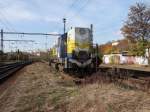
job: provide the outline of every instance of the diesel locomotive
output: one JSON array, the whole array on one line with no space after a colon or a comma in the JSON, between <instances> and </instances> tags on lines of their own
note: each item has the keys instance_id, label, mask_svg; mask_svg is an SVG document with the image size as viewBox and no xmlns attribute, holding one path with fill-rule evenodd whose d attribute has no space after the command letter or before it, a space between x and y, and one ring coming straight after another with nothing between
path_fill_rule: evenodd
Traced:
<instances>
[{"instance_id":1,"label":"diesel locomotive","mask_svg":"<svg viewBox=\"0 0 150 112\"><path fill-rule=\"evenodd\" d=\"M90 71L94 71L99 66L100 62L100 60L98 54L98 45L93 43L92 25L91 24L91 28L84 28L78 27L72 28L66 33L62 35L58 38L58 40L53 47L53 48L50 49L50 58L49 65L54 64L56 69L60 69L61 68L65 71L71 70L75 71L79 71L82 69Z\"/></svg>"}]
</instances>

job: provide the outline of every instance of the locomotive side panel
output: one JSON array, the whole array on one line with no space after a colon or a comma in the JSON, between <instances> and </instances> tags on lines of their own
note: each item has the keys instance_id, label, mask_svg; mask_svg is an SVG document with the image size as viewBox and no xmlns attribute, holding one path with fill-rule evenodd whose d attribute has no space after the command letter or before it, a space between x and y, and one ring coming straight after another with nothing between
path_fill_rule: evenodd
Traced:
<instances>
[{"instance_id":1,"label":"locomotive side panel","mask_svg":"<svg viewBox=\"0 0 150 112\"><path fill-rule=\"evenodd\" d=\"M67 34L66 34L62 35L62 36L58 38L58 55L59 53L58 58L65 58L67 55L67 42L66 44L67 38Z\"/></svg>"},{"instance_id":2,"label":"locomotive side panel","mask_svg":"<svg viewBox=\"0 0 150 112\"><path fill-rule=\"evenodd\" d=\"M72 57L72 53L74 49L75 51L75 29L72 29L68 31L67 36L67 53L68 57Z\"/></svg>"}]
</instances>

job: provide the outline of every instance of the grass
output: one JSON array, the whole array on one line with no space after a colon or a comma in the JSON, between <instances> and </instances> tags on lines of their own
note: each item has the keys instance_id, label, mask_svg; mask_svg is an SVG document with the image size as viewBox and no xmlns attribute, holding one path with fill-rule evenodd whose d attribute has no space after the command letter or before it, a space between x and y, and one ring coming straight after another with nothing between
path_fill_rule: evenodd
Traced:
<instances>
[{"instance_id":1,"label":"grass","mask_svg":"<svg viewBox=\"0 0 150 112\"><path fill-rule=\"evenodd\" d=\"M107 111L109 112L113 112L113 106L109 104L107 106Z\"/></svg>"},{"instance_id":2,"label":"grass","mask_svg":"<svg viewBox=\"0 0 150 112\"><path fill-rule=\"evenodd\" d=\"M24 75L20 75L20 78L16 82L4 96L6 96L0 100L3 101L3 105L0 106L0 110L4 112L10 111L21 112L148 112L150 109L150 95L144 92L130 88L126 87L122 87L122 85L117 85L108 81L108 80L104 81L102 77L95 76L89 77L78 85L74 83L73 79L64 76L56 71L53 73L53 71L50 72L48 67L41 63L29 67ZM5 103L5 98L7 100ZM9 110L6 109L9 108Z\"/></svg>"},{"instance_id":3,"label":"grass","mask_svg":"<svg viewBox=\"0 0 150 112\"><path fill-rule=\"evenodd\" d=\"M60 78L59 79L60 75L56 74L54 74L49 81L49 78L48 81L44 78L47 78L43 76L40 78L39 79L34 76L28 81L32 84L27 88L25 90L25 95L20 97L19 100L16 105L16 111L20 112L33 111L42 111L46 110L49 111L58 112L56 111L64 112L67 108L66 106L68 105L70 101L69 98L74 96L79 93L77 93L78 91L73 82L74 81L67 80L69 81L65 81ZM32 81L31 80L31 79L37 79ZM50 107L50 110L49 109Z\"/></svg>"}]
</instances>

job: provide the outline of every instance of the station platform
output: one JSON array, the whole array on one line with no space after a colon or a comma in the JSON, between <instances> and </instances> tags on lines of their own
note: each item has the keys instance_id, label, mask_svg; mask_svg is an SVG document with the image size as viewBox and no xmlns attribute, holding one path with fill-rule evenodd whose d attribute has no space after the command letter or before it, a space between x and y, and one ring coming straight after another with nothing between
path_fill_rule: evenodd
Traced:
<instances>
[{"instance_id":1,"label":"station platform","mask_svg":"<svg viewBox=\"0 0 150 112\"><path fill-rule=\"evenodd\" d=\"M146 66L136 65L121 65L117 64L119 65L109 64L102 64L101 63L100 68L117 68L122 69L133 70L138 71L149 72L150 74L150 66Z\"/></svg>"}]
</instances>

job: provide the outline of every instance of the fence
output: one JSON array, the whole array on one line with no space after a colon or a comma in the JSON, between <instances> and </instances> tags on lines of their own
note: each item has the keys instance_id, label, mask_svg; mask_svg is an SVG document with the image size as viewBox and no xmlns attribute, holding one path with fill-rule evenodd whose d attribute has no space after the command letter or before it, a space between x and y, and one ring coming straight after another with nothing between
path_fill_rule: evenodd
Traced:
<instances>
[{"instance_id":1,"label":"fence","mask_svg":"<svg viewBox=\"0 0 150 112\"><path fill-rule=\"evenodd\" d=\"M144 65L148 65L148 58L140 56L124 56L121 54L111 54L107 55L104 55L103 58L103 63L106 64L131 64Z\"/></svg>"}]
</instances>

